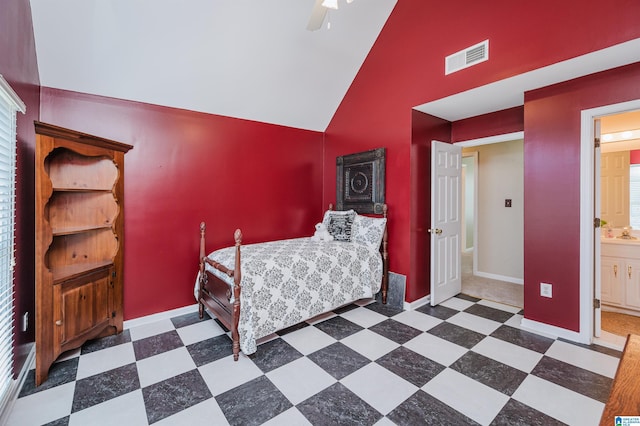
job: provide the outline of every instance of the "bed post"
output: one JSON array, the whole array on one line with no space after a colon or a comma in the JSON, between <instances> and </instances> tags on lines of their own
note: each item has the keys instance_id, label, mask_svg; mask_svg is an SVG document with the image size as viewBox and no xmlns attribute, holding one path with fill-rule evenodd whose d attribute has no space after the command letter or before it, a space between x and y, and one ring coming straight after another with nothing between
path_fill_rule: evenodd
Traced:
<instances>
[{"instance_id":1,"label":"bed post","mask_svg":"<svg viewBox=\"0 0 640 426\"><path fill-rule=\"evenodd\" d=\"M241 258L240 260L241 253L240 249L242 240L242 234L240 229L236 229L234 236L236 252L235 255L235 261L233 278L234 282L233 291L234 298L232 324L232 346L234 361L238 361L240 348L238 328L240 312L240 295L241 289L240 285L241 279Z\"/></svg>"},{"instance_id":2,"label":"bed post","mask_svg":"<svg viewBox=\"0 0 640 426\"><path fill-rule=\"evenodd\" d=\"M382 304L387 304L388 280L389 269L388 262L388 235L387 231L388 225L388 218L387 223L384 230L382 246L383 268L383 280L381 285L382 295ZM387 218L388 207L386 203L383 206L383 214L384 218Z\"/></svg>"},{"instance_id":3,"label":"bed post","mask_svg":"<svg viewBox=\"0 0 640 426\"><path fill-rule=\"evenodd\" d=\"M199 275L198 298L198 306L199 318L202 319L204 314L204 306L202 302L202 295L203 287L205 276L205 266L204 257L206 256L205 249L205 231L206 227L205 222L201 222L200 227L200 238L199 261Z\"/></svg>"}]
</instances>

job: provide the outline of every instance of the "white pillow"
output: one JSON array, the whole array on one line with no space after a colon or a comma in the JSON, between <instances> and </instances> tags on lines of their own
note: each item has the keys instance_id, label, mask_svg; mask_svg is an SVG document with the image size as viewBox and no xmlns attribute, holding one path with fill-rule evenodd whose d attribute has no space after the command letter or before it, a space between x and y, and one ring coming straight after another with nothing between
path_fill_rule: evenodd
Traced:
<instances>
[{"instance_id":1,"label":"white pillow","mask_svg":"<svg viewBox=\"0 0 640 426\"><path fill-rule=\"evenodd\" d=\"M322 223L326 226L326 228L336 241L348 242L351 241L352 225L353 221L356 216L356 212L354 210L340 211L326 210Z\"/></svg>"},{"instance_id":2,"label":"white pillow","mask_svg":"<svg viewBox=\"0 0 640 426\"><path fill-rule=\"evenodd\" d=\"M386 227L387 218L377 218L359 215L356 215L351 228L351 241L369 246L377 249L380 247Z\"/></svg>"}]
</instances>

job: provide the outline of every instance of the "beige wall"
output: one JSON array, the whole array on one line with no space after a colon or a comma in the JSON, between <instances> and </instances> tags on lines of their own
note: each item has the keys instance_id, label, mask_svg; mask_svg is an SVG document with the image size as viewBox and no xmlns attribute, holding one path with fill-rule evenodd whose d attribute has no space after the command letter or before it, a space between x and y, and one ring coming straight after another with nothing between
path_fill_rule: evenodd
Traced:
<instances>
[{"instance_id":1,"label":"beige wall","mask_svg":"<svg viewBox=\"0 0 640 426\"><path fill-rule=\"evenodd\" d=\"M523 185L523 140L506 142L465 148L463 152L478 152L478 168L477 172L478 188L478 214L475 222L477 227L477 239L475 243L477 258L477 275L514 282L522 283L524 278L523 245L524 224ZM512 208L505 207L505 199L512 199Z\"/></svg>"}]
</instances>

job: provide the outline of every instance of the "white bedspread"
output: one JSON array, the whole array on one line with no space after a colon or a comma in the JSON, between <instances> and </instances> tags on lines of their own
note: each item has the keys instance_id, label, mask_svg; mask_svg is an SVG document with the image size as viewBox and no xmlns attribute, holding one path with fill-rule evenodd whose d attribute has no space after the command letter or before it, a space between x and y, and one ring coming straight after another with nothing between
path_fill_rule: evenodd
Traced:
<instances>
[{"instance_id":1,"label":"white bedspread","mask_svg":"<svg viewBox=\"0 0 640 426\"><path fill-rule=\"evenodd\" d=\"M275 332L358 299L373 297L380 289L382 277L382 259L379 251L362 244L350 242L318 242L307 237L241 246L241 311L238 328L241 349L246 355L256 352L256 340ZM235 247L230 247L213 252L207 256L233 270ZM207 265L206 269L233 286L232 279ZM195 294L197 299L198 282L196 282Z\"/></svg>"}]
</instances>

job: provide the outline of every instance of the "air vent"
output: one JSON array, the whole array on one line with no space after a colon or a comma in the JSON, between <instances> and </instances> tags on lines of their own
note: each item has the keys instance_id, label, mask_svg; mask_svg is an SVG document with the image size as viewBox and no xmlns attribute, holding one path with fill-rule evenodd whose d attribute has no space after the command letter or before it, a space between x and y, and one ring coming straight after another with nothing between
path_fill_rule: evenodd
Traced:
<instances>
[{"instance_id":1,"label":"air vent","mask_svg":"<svg viewBox=\"0 0 640 426\"><path fill-rule=\"evenodd\" d=\"M462 50L446 57L445 60L445 76L452 73L479 63L488 60L488 39L480 43Z\"/></svg>"}]
</instances>

